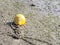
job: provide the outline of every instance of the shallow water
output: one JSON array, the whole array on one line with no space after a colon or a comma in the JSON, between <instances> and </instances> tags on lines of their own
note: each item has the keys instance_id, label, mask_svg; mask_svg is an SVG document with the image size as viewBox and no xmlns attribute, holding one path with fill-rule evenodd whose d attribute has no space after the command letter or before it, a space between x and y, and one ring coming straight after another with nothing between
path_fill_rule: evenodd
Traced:
<instances>
[{"instance_id":1,"label":"shallow water","mask_svg":"<svg viewBox=\"0 0 60 45\"><path fill-rule=\"evenodd\" d=\"M24 4L29 5L34 4L36 6L34 7L42 10L40 11L47 13L51 13L56 16L60 17L60 0L15 0L18 2L22 2Z\"/></svg>"}]
</instances>

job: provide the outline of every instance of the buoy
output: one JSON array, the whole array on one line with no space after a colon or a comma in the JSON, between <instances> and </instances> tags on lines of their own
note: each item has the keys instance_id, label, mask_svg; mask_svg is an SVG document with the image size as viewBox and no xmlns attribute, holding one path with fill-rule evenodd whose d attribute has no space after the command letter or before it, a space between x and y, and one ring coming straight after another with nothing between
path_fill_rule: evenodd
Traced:
<instances>
[{"instance_id":1,"label":"buoy","mask_svg":"<svg viewBox=\"0 0 60 45\"><path fill-rule=\"evenodd\" d=\"M24 25L26 21L26 20L23 14L16 14L16 16L14 18L14 23L17 25Z\"/></svg>"}]
</instances>

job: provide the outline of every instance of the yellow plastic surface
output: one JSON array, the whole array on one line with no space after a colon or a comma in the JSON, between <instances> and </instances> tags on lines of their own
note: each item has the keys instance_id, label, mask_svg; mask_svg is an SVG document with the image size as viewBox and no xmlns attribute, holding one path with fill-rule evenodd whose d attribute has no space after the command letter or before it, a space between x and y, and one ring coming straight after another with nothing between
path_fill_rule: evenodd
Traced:
<instances>
[{"instance_id":1,"label":"yellow plastic surface","mask_svg":"<svg viewBox=\"0 0 60 45\"><path fill-rule=\"evenodd\" d=\"M17 14L14 18L14 23L17 25L24 25L26 21L26 20L23 14Z\"/></svg>"}]
</instances>

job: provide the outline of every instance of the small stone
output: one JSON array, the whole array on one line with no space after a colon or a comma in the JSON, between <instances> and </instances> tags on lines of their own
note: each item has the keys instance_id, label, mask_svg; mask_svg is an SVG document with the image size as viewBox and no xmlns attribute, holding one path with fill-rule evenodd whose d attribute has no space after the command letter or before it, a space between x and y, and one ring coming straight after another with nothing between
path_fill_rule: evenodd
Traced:
<instances>
[{"instance_id":1,"label":"small stone","mask_svg":"<svg viewBox=\"0 0 60 45\"><path fill-rule=\"evenodd\" d=\"M60 28L60 25L58 25L59 26Z\"/></svg>"},{"instance_id":2,"label":"small stone","mask_svg":"<svg viewBox=\"0 0 60 45\"><path fill-rule=\"evenodd\" d=\"M29 5L32 6L36 6L33 4Z\"/></svg>"},{"instance_id":3,"label":"small stone","mask_svg":"<svg viewBox=\"0 0 60 45\"><path fill-rule=\"evenodd\" d=\"M0 16L3 17L5 16Z\"/></svg>"}]
</instances>

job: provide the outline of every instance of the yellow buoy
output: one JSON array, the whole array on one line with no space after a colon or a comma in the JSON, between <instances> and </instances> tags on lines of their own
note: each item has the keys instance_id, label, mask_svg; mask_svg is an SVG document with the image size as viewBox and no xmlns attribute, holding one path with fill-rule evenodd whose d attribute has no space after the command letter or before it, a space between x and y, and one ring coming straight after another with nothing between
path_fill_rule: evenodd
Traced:
<instances>
[{"instance_id":1,"label":"yellow buoy","mask_svg":"<svg viewBox=\"0 0 60 45\"><path fill-rule=\"evenodd\" d=\"M26 21L26 20L23 14L17 14L14 18L14 23L17 25L24 25Z\"/></svg>"}]
</instances>

